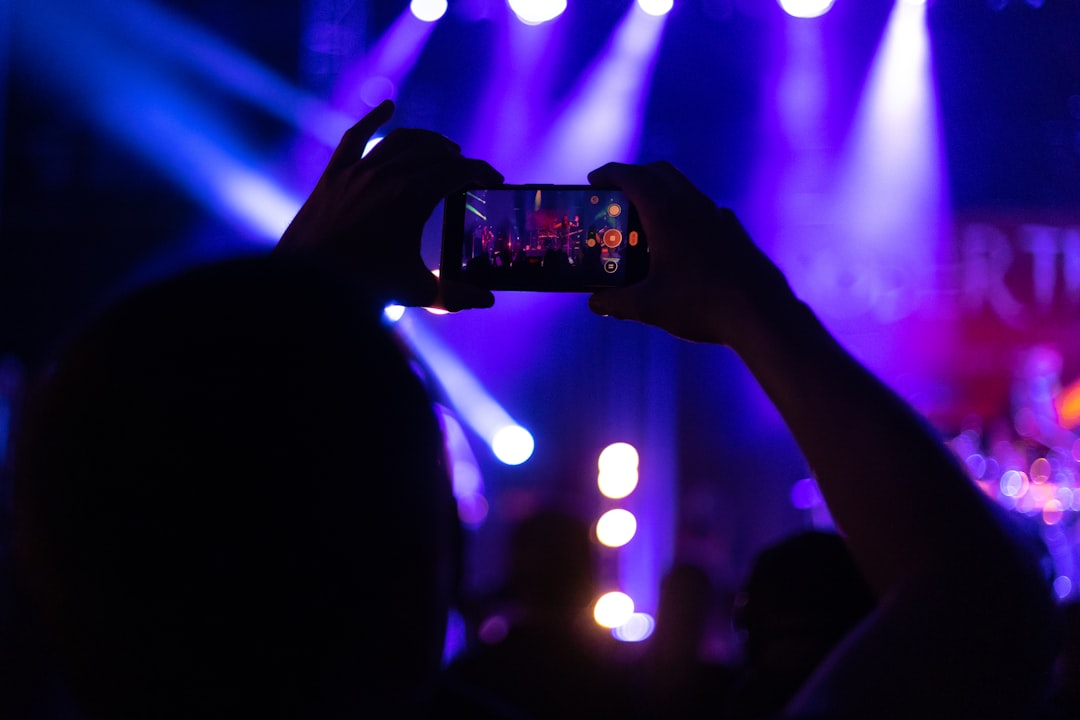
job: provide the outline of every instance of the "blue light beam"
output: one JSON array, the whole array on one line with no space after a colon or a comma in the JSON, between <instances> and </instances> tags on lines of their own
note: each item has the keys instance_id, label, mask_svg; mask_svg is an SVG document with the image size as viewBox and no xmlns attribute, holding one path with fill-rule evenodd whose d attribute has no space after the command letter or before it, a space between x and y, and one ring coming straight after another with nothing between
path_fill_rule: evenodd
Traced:
<instances>
[{"instance_id":1,"label":"blue light beam","mask_svg":"<svg viewBox=\"0 0 1080 720\"><path fill-rule=\"evenodd\" d=\"M397 329L429 366L454 409L464 423L468 426L491 448L494 455L506 464L517 465L531 457L533 448L532 435L516 421L489 393L453 352L434 335L407 314L397 324Z\"/></svg>"},{"instance_id":2,"label":"blue light beam","mask_svg":"<svg viewBox=\"0 0 1080 720\"><path fill-rule=\"evenodd\" d=\"M547 182L582 182L589 171L609 161L631 162L635 159L641 129L640 124L667 15L655 16L645 12L635 3L630 7L580 86L571 93L532 170L533 176Z\"/></svg>"},{"instance_id":3,"label":"blue light beam","mask_svg":"<svg viewBox=\"0 0 1080 720\"><path fill-rule=\"evenodd\" d=\"M55 92L74 113L80 113L101 130L141 156L208 209L259 239L276 241L297 211L301 202L263 174L255 153L240 140L239 133L213 108L142 58L92 30L75 11L54 2L25 2L18 5L19 16L13 40L14 51L28 57L36 82Z\"/></svg>"}]
</instances>

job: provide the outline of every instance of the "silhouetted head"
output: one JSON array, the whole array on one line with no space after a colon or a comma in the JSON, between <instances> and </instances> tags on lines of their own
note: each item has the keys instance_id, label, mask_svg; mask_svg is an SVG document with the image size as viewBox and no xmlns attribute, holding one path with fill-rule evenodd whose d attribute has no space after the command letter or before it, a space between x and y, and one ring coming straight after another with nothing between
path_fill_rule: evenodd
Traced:
<instances>
[{"instance_id":1,"label":"silhouetted head","mask_svg":"<svg viewBox=\"0 0 1080 720\"><path fill-rule=\"evenodd\" d=\"M589 524L572 514L556 509L543 509L523 519L512 529L509 547L509 565L508 572L510 591L513 600L532 613L551 616L565 616L577 614L595 598L595 566Z\"/></svg>"},{"instance_id":2,"label":"silhouetted head","mask_svg":"<svg viewBox=\"0 0 1080 720\"><path fill-rule=\"evenodd\" d=\"M712 608L715 594L712 582L707 573L701 566L687 562L676 562L663 577L660 589L660 598L654 644L662 644L666 657L698 658Z\"/></svg>"},{"instance_id":3,"label":"silhouetted head","mask_svg":"<svg viewBox=\"0 0 1080 720\"><path fill-rule=\"evenodd\" d=\"M876 606L876 598L857 566L844 539L833 532L807 531L795 534L761 551L755 559L736 611L736 623L745 634L745 648L749 665L757 670L787 674L801 678L807 676L820 662L831 648Z\"/></svg>"},{"instance_id":4,"label":"silhouetted head","mask_svg":"<svg viewBox=\"0 0 1080 720\"><path fill-rule=\"evenodd\" d=\"M129 295L106 312L60 359L30 413L19 450L16 504L21 562L76 696L90 717L335 717L407 706L438 668L456 565L456 518L444 462L441 430L427 393L397 339L380 323L381 311L334 271L292 259L257 257L196 269Z\"/></svg>"}]
</instances>

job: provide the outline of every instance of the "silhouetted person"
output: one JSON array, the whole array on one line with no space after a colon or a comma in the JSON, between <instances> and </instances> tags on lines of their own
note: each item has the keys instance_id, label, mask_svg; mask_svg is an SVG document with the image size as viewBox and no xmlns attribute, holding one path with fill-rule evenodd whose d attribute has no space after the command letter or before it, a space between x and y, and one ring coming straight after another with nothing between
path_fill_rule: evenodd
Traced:
<instances>
[{"instance_id":1,"label":"silhouetted person","mask_svg":"<svg viewBox=\"0 0 1080 720\"><path fill-rule=\"evenodd\" d=\"M609 631L598 626L592 616L592 603L598 596L594 553L589 524L570 513L546 508L523 519L511 529L505 568L507 586L504 601L492 620L505 624L505 632L493 637L483 632L474 644L451 662L446 671L446 683L463 694L489 698L493 705L515 707L522 718L564 718L623 717L638 707L630 695L633 686L626 681L626 669L612 654L619 648Z\"/></svg>"},{"instance_id":2,"label":"silhouetted person","mask_svg":"<svg viewBox=\"0 0 1080 720\"><path fill-rule=\"evenodd\" d=\"M362 162L359 151L393 108L385 103L348 132L317 187L274 254L199 267L129 294L105 312L64 351L36 397L19 446L16 500L21 578L31 590L71 693L87 718L300 718L415 717L421 712L441 660L445 626L456 583L458 526L439 425L428 392L399 341L382 323L382 309L390 299L431 304L439 289L416 255L424 219L442 196L469 183L502 179L483 162L467 160L446 138L422 131L393 132ZM352 244L360 244L363 263L353 263ZM419 163L398 165L403 153ZM341 190L363 186L359 197Z\"/></svg>"},{"instance_id":3,"label":"silhouetted person","mask_svg":"<svg viewBox=\"0 0 1080 720\"><path fill-rule=\"evenodd\" d=\"M853 630L877 605L874 593L862 575L843 538L832 532L804 531L786 538L760 551L755 558L744 587L737 599L735 623L742 635L745 666L729 707L730 716L737 719L764 718L782 710L845 635Z\"/></svg>"},{"instance_id":4,"label":"silhouetted person","mask_svg":"<svg viewBox=\"0 0 1080 720\"><path fill-rule=\"evenodd\" d=\"M876 608L838 644L780 713L781 718L999 718L1006 720L1029 716L1043 704L1056 647L1057 613L1056 602L1041 566L1042 549L968 477L966 468L923 417L856 360L798 298L777 266L755 246L732 211L720 208L667 162L644 165L610 163L588 174L592 184L622 188L639 211L650 247L650 270L645 279L629 287L593 293L589 307L599 314L656 325L685 340L727 345L741 358L781 415L813 471L831 515L878 601ZM933 503L912 491L912 477L935 489ZM1013 669L1007 688L995 681L1004 666ZM1025 618L1024 622L1002 622L1002 618Z\"/></svg>"},{"instance_id":5,"label":"silhouetted person","mask_svg":"<svg viewBox=\"0 0 1080 720\"><path fill-rule=\"evenodd\" d=\"M568 253L561 247L552 247L545 250L542 259L542 270L545 286L552 287L557 287L567 282L571 269Z\"/></svg>"},{"instance_id":6,"label":"silhouetted person","mask_svg":"<svg viewBox=\"0 0 1080 720\"><path fill-rule=\"evenodd\" d=\"M323 175L270 258L234 261L194 270L131 295L110 310L64 352L36 397L16 455L15 521L21 582L27 583L79 708L89 718L286 718L407 717L423 714L437 674L457 570L457 527L440 429L427 391L379 313L388 302L453 310L492 305L492 293L437 280L420 253L423 227L441 198L469 186L502 182L500 174L434 132L396 129L362 159L362 149L394 109L387 101L347 132ZM650 273L637 285L590 296L593 312L652 324L688 341L729 345L759 381L798 441L860 569L880 600L875 610L835 648L783 712L783 718L1015 718L1029 716L1042 700L1054 654L1055 604L1034 551L920 416L854 359L795 296L778 268L755 247L731 211L720 210L669 163L608 165L589 174L591 184L622 188L638 208L651 247ZM932 504L911 491L912 477L935 487ZM462 693L457 716L473 716Z\"/></svg>"},{"instance_id":7,"label":"silhouetted person","mask_svg":"<svg viewBox=\"0 0 1080 720\"><path fill-rule=\"evenodd\" d=\"M1053 669L1053 687L1045 712L1039 716L1041 720L1080 720L1080 601L1075 598L1063 603L1063 629L1060 648Z\"/></svg>"},{"instance_id":8,"label":"silhouetted person","mask_svg":"<svg viewBox=\"0 0 1080 720\"><path fill-rule=\"evenodd\" d=\"M645 655L637 664L636 670L644 696L644 716L673 719L718 718L728 702L736 676L734 668L706 657L704 645L710 616L715 608L716 594L711 579L703 569L691 563L678 562L663 577L654 633L646 641Z\"/></svg>"}]
</instances>

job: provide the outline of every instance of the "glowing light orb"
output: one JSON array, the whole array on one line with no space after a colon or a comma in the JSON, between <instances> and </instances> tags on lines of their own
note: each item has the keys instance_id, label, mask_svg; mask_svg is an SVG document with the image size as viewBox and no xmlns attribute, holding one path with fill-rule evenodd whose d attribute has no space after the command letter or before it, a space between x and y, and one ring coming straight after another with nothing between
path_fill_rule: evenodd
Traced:
<instances>
[{"instance_id":1,"label":"glowing light orb","mask_svg":"<svg viewBox=\"0 0 1080 720\"><path fill-rule=\"evenodd\" d=\"M1044 457L1040 457L1032 462L1029 471L1029 476L1031 481L1037 484L1045 483L1049 479L1052 472L1051 462Z\"/></svg>"},{"instance_id":2,"label":"glowing light orb","mask_svg":"<svg viewBox=\"0 0 1080 720\"><path fill-rule=\"evenodd\" d=\"M813 18L821 16L828 12L834 4L834 0L778 0L779 4L784 11L793 17L804 18Z\"/></svg>"},{"instance_id":3,"label":"glowing light orb","mask_svg":"<svg viewBox=\"0 0 1080 720\"><path fill-rule=\"evenodd\" d=\"M521 22L527 25L538 25L554 19L560 15L566 10L567 4L566 0L507 0L509 6Z\"/></svg>"},{"instance_id":4,"label":"glowing light orb","mask_svg":"<svg viewBox=\"0 0 1080 720\"><path fill-rule=\"evenodd\" d=\"M1054 525L1061 521L1064 515L1064 508L1061 502L1056 499L1051 499L1043 506L1042 517L1043 523L1049 526Z\"/></svg>"},{"instance_id":5,"label":"glowing light orb","mask_svg":"<svg viewBox=\"0 0 1080 720\"><path fill-rule=\"evenodd\" d=\"M447 0L412 0L410 4L410 9L415 17L420 20L426 22L433 22L442 18L446 11L448 6Z\"/></svg>"},{"instance_id":6,"label":"glowing light orb","mask_svg":"<svg viewBox=\"0 0 1080 720\"><path fill-rule=\"evenodd\" d=\"M639 457L635 447L626 443L615 443L605 448L600 454L598 460L598 488L605 497L616 499L624 498L634 491L638 483L638 471Z\"/></svg>"},{"instance_id":7,"label":"glowing light orb","mask_svg":"<svg viewBox=\"0 0 1080 720\"><path fill-rule=\"evenodd\" d=\"M594 619L600 627L613 628L624 625L634 615L634 601L625 593L614 591L602 595L595 604L593 614Z\"/></svg>"},{"instance_id":8,"label":"glowing light orb","mask_svg":"<svg viewBox=\"0 0 1080 720\"><path fill-rule=\"evenodd\" d=\"M619 471L625 469L637 470L639 463L639 456L637 451L630 443L618 442L607 446L600 454L598 458L598 468L601 472L610 471Z\"/></svg>"},{"instance_id":9,"label":"glowing light orb","mask_svg":"<svg viewBox=\"0 0 1080 720\"><path fill-rule=\"evenodd\" d=\"M374 107L381 103L384 99L393 99L396 95L397 89L394 83L391 79L384 76L376 76L365 79L360 87L359 94L361 100L370 107Z\"/></svg>"},{"instance_id":10,"label":"glowing light orb","mask_svg":"<svg viewBox=\"0 0 1080 720\"><path fill-rule=\"evenodd\" d=\"M813 478L804 478L793 484L790 493L790 500L794 508L802 510L807 510L821 505L823 500L816 482Z\"/></svg>"},{"instance_id":11,"label":"glowing light orb","mask_svg":"<svg viewBox=\"0 0 1080 720\"><path fill-rule=\"evenodd\" d=\"M1027 493L1029 486L1029 481L1028 477L1025 473L1014 470L1008 470L1002 476L1000 482L1001 493L1007 497L1016 498L1022 497Z\"/></svg>"},{"instance_id":12,"label":"glowing light orb","mask_svg":"<svg viewBox=\"0 0 1080 720\"><path fill-rule=\"evenodd\" d=\"M649 638L655 629L655 619L647 613L641 613L635 612L625 624L612 629L612 636L618 640L624 642L641 642Z\"/></svg>"},{"instance_id":13,"label":"glowing light orb","mask_svg":"<svg viewBox=\"0 0 1080 720\"><path fill-rule=\"evenodd\" d=\"M598 477L598 488L603 496L613 499L621 499L627 497L636 489L638 482L638 475L637 470L627 471L599 472Z\"/></svg>"},{"instance_id":14,"label":"glowing light orb","mask_svg":"<svg viewBox=\"0 0 1080 720\"><path fill-rule=\"evenodd\" d=\"M637 528L637 521L635 516L630 512L624 509L614 509L606 512L599 518L596 528L597 539L602 544L609 547L621 547L625 545L635 536Z\"/></svg>"},{"instance_id":15,"label":"glowing light orb","mask_svg":"<svg viewBox=\"0 0 1080 720\"><path fill-rule=\"evenodd\" d=\"M640 9L647 14L655 16L663 16L672 10L674 4L673 0L638 0L637 4Z\"/></svg>"},{"instance_id":16,"label":"glowing light orb","mask_svg":"<svg viewBox=\"0 0 1080 720\"><path fill-rule=\"evenodd\" d=\"M508 465L519 465L531 457L535 448L535 442L533 436L524 428L515 425L505 427L496 432L491 443L492 451L501 462Z\"/></svg>"}]
</instances>

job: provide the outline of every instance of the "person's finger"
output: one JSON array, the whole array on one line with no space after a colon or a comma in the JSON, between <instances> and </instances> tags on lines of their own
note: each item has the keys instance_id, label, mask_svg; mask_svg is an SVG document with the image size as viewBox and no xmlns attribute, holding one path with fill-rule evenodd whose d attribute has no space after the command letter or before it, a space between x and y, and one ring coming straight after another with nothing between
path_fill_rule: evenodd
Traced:
<instances>
[{"instance_id":1,"label":"person's finger","mask_svg":"<svg viewBox=\"0 0 1080 720\"><path fill-rule=\"evenodd\" d=\"M505 176L486 161L473 158L467 158L466 163L459 178L459 185L449 192L464 190L470 187L483 187L503 184Z\"/></svg>"},{"instance_id":2,"label":"person's finger","mask_svg":"<svg viewBox=\"0 0 1080 720\"><path fill-rule=\"evenodd\" d=\"M590 184L598 186L613 186L621 189L644 217L656 214L663 208L669 196L670 190L665 179L653 168L646 166L612 162L598 168L587 174Z\"/></svg>"},{"instance_id":3,"label":"person's finger","mask_svg":"<svg viewBox=\"0 0 1080 720\"><path fill-rule=\"evenodd\" d=\"M386 135L372 151L369 155L374 161L408 150L424 149L435 150L453 153L460 153L461 149L459 145L444 135L434 131L420 128L397 128Z\"/></svg>"},{"instance_id":4,"label":"person's finger","mask_svg":"<svg viewBox=\"0 0 1080 720\"><path fill-rule=\"evenodd\" d=\"M473 187L502 184L503 176L485 161L462 156L416 151L401 154L379 170L387 180L376 192L386 193L389 201L401 201L415 209L415 215L423 214L426 218L444 198L458 191Z\"/></svg>"},{"instance_id":5,"label":"person's finger","mask_svg":"<svg viewBox=\"0 0 1080 720\"><path fill-rule=\"evenodd\" d=\"M667 161L655 161L646 166L668 187L669 191L681 194L700 194L700 190L679 170L672 164Z\"/></svg>"},{"instance_id":6,"label":"person's finger","mask_svg":"<svg viewBox=\"0 0 1080 720\"><path fill-rule=\"evenodd\" d=\"M416 262L393 274L393 300L398 304L409 307L425 307L432 306L437 300L440 288L439 281L423 263L418 257Z\"/></svg>"},{"instance_id":7,"label":"person's finger","mask_svg":"<svg viewBox=\"0 0 1080 720\"><path fill-rule=\"evenodd\" d=\"M390 100L385 100L374 108L344 133L328 164L328 168L336 168L347 167L362 157L364 149L371 138L380 127L390 120L394 111L394 103Z\"/></svg>"},{"instance_id":8,"label":"person's finger","mask_svg":"<svg viewBox=\"0 0 1080 720\"><path fill-rule=\"evenodd\" d=\"M595 314L618 319L638 319L638 309L642 303L641 296L644 289L640 286L636 285L632 287L607 289L595 292L589 297L588 302L589 309Z\"/></svg>"},{"instance_id":9,"label":"person's finger","mask_svg":"<svg viewBox=\"0 0 1080 720\"><path fill-rule=\"evenodd\" d=\"M420 134L396 141L395 146L384 147L390 138L385 139L369 155L370 160L363 172L376 172L386 177L396 177L415 176L419 179L442 173L448 168L464 170L463 182L471 182L483 184L498 184L502 182L502 175L486 162L464 156L456 144L442 136L419 130ZM447 192L455 190L451 185Z\"/></svg>"}]
</instances>

